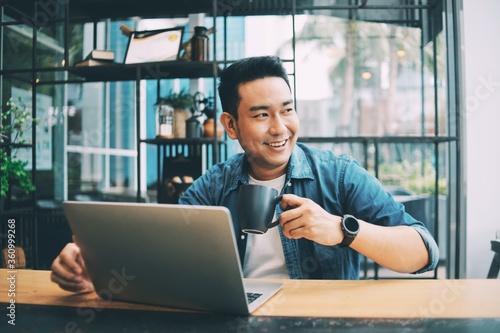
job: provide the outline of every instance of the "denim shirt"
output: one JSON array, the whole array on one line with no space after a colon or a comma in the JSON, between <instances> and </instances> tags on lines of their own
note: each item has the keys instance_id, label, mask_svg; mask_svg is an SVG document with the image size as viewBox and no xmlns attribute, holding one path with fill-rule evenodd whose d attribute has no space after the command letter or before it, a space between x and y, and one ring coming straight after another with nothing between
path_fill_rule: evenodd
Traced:
<instances>
[{"instance_id":1,"label":"denim shirt","mask_svg":"<svg viewBox=\"0 0 500 333\"><path fill-rule=\"evenodd\" d=\"M289 161L285 183L282 194L293 194L313 200L329 213L340 216L350 214L364 221L383 226L409 225L419 233L428 251L429 257L428 265L415 273L421 273L435 268L439 258L439 251L436 243L422 222L416 220L404 211L404 206L394 201L393 197L382 188L380 182L363 168L352 158L346 155L337 155L330 151L318 150L297 142ZM283 236L281 226L278 226L288 271L292 279L359 279L361 255L350 248L341 248L337 246L325 246L306 239L289 239ZM249 182L249 166L244 153L231 156L226 162L215 165L194 182L179 200L179 204L223 206L227 207L231 212L240 258L245 258L246 238L239 225L238 216L238 205L239 187ZM276 214L278 220L282 211L278 204Z\"/></svg>"}]
</instances>

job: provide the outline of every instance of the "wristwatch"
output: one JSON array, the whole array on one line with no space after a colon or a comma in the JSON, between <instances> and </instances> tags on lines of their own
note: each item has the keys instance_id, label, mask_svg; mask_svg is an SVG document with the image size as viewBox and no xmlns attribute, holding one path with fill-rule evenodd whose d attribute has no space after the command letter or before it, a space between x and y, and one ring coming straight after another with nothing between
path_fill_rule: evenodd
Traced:
<instances>
[{"instance_id":1,"label":"wristwatch","mask_svg":"<svg viewBox=\"0 0 500 333\"><path fill-rule=\"evenodd\" d=\"M342 242L338 245L343 248L349 246L355 238L359 232L360 226L358 221L354 216L347 214L346 214L342 217L341 226L344 235Z\"/></svg>"}]
</instances>

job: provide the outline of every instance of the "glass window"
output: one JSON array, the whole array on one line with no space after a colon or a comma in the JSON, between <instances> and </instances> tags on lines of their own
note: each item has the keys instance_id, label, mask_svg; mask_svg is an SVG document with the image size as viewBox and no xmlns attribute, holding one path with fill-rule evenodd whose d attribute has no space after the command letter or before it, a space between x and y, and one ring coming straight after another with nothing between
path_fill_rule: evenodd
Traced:
<instances>
[{"instance_id":1,"label":"glass window","mask_svg":"<svg viewBox=\"0 0 500 333\"><path fill-rule=\"evenodd\" d=\"M11 24L3 27L2 31L3 51L1 55L2 57L2 68L9 69L31 69L33 64L33 55L32 30L29 26L22 24ZM22 75L17 74L15 75L27 80L31 78L28 74Z\"/></svg>"}]
</instances>

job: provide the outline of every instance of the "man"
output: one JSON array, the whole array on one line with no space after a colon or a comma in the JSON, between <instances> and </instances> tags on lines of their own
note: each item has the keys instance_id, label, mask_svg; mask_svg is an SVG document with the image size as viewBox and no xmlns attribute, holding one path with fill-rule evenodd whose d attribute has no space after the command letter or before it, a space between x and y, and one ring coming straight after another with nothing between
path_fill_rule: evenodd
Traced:
<instances>
[{"instance_id":1,"label":"man","mask_svg":"<svg viewBox=\"0 0 500 333\"><path fill-rule=\"evenodd\" d=\"M285 70L278 58L268 56L242 59L225 69L220 78L219 93L223 110L220 120L230 138L238 141L244 151L211 168L194 183L178 202L182 204L228 206L234 220L237 241L245 277L337 279L359 279L360 253L395 272L420 273L436 268L439 256L437 245L423 224L404 212L403 206L395 201L381 186L379 182L350 157L310 148L298 142L299 120L293 105L292 93ZM245 183L260 184L273 187L283 194L281 205L277 207L276 216L279 220L280 227L270 229L265 235L247 235L240 232L237 213L239 187ZM93 291L77 246L70 243L53 262L51 279L64 289L75 291Z\"/></svg>"}]
</instances>

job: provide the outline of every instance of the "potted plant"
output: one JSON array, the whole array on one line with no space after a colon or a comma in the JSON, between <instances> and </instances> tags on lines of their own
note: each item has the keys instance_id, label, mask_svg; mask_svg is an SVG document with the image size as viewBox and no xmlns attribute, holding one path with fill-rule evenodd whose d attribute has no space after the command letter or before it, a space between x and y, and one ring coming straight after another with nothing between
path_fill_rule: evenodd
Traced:
<instances>
[{"instance_id":1,"label":"potted plant","mask_svg":"<svg viewBox=\"0 0 500 333\"><path fill-rule=\"evenodd\" d=\"M15 102L12 98L7 101L7 110L1 112L0 131L0 199L4 199L7 195L9 188L15 184L26 193L32 192L35 188L32 182L31 175L25 168L28 163L17 158L17 151L19 145L26 144L24 136L25 132L31 129L33 123L37 124L37 120L32 118L31 114L26 108L19 97ZM3 203L1 203L0 210L3 209Z\"/></svg>"},{"instance_id":2,"label":"potted plant","mask_svg":"<svg viewBox=\"0 0 500 333\"><path fill-rule=\"evenodd\" d=\"M160 98L157 104L167 104L171 105L174 109L173 120L173 136L176 138L186 138L186 121L190 116L189 110L193 105L193 96L184 90L177 92L170 90L169 94L166 97Z\"/></svg>"}]
</instances>

